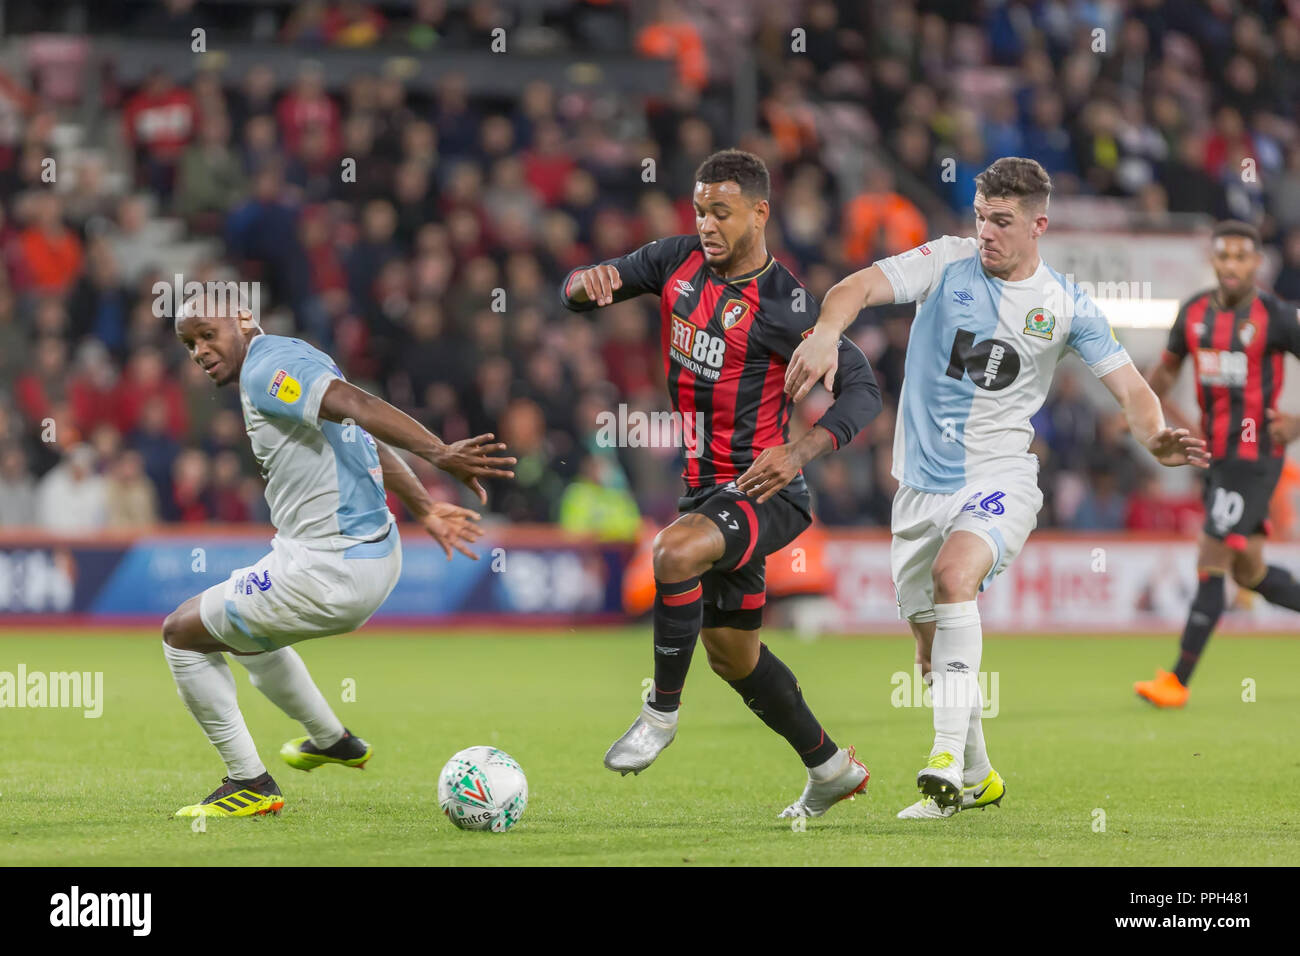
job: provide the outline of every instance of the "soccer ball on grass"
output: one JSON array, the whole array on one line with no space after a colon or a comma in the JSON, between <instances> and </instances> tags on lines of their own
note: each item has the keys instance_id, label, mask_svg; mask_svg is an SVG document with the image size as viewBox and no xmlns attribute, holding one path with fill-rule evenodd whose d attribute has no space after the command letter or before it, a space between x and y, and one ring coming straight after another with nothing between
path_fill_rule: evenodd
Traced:
<instances>
[{"instance_id":1,"label":"soccer ball on grass","mask_svg":"<svg viewBox=\"0 0 1300 956\"><path fill-rule=\"evenodd\" d=\"M439 805L451 822L460 829L504 832L518 822L527 807L528 795L527 780L519 764L505 752L493 747L475 746L456 753L446 764L439 775L438 790Z\"/></svg>"}]
</instances>

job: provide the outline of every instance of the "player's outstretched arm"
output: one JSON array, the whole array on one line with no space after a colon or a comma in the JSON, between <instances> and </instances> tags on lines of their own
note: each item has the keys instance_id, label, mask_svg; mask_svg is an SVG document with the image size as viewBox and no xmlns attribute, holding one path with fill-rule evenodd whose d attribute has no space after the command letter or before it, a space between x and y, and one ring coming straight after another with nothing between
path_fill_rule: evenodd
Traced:
<instances>
[{"instance_id":1,"label":"player's outstretched arm","mask_svg":"<svg viewBox=\"0 0 1300 956\"><path fill-rule=\"evenodd\" d=\"M813 330L792 354L785 380L785 391L796 401L802 400L820 379L827 388L831 390L838 365L839 340L864 308L892 303L896 300L893 286L878 265L873 265L843 279L830 289L821 304L820 315Z\"/></svg>"},{"instance_id":2,"label":"player's outstretched arm","mask_svg":"<svg viewBox=\"0 0 1300 956\"><path fill-rule=\"evenodd\" d=\"M1167 466L1188 465L1201 468L1208 467L1210 457L1203 439L1192 436L1186 428L1171 428L1166 425L1159 398L1130 361L1101 377L1102 381L1116 398L1124 412L1134 437L1143 444L1160 463Z\"/></svg>"},{"instance_id":3,"label":"player's outstretched arm","mask_svg":"<svg viewBox=\"0 0 1300 956\"><path fill-rule=\"evenodd\" d=\"M434 501L411 469L398 453L382 442L377 441L376 446L382 469L385 488L393 491L415 518L444 550L449 561L453 557L453 549L477 561L478 556L467 547L482 535L482 529L476 523L480 517L478 513L451 503Z\"/></svg>"},{"instance_id":4,"label":"player's outstretched arm","mask_svg":"<svg viewBox=\"0 0 1300 956\"><path fill-rule=\"evenodd\" d=\"M478 479L488 477L514 478L514 473L507 468L518 461L513 457L497 457L495 453L506 450L505 443L493 443L494 435L486 434L448 444L403 412L385 401L337 378L327 388L321 402L320 418L338 423L350 422L359 426L377 440L409 451L454 476L478 495L481 503L486 504L486 493Z\"/></svg>"}]
</instances>

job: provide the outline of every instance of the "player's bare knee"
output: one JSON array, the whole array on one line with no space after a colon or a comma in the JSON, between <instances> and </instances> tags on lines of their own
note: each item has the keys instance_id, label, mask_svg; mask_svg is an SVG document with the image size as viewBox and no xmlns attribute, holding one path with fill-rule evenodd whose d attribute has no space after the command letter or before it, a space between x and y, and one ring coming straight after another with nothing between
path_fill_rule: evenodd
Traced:
<instances>
[{"instance_id":1,"label":"player's bare knee","mask_svg":"<svg viewBox=\"0 0 1300 956\"><path fill-rule=\"evenodd\" d=\"M165 617L162 627L162 637L165 644L177 649L186 649L185 638L185 630L182 616L179 608Z\"/></svg>"},{"instance_id":2,"label":"player's bare knee","mask_svg":"<svg viewBox=\"0 0 1300 956\"><path fill-rule=\"evenodd\" d=\"M1234 561L1231 572L1233 580L1239 587L1253 590L1260 582L1264 576L1266 568L1263 564L1257 564L1246 561Z\"/></svg>"},{"instance_id":3,"label":"player's bare knee","mask_svg":"<svg viewBox=\"0 0 1300 956\"><path fill-rule=\"evenodd\" d=\"M659 532L653 543L653 569L656 580L668 582L677 582L696 576L707 570L711 562L703 560L707 545L701 541L698 531L688 526L672 525Z\"/></svg>"},{"instance_id":4,"label":"player's bare knee","mask_svg":"<svg viewBox=\"0 0 1300 956\"><path fill-rule=\"evenodd\" d=\"M724 651L709 650L707 654L710 667L716 675L725 680L735 680L744 675L736 674L737 662Z\"/></svg>"},{"instance_id":5,"label":"player's bare knee","mask_svg":"<svg viewBox=\"0 0 1300 956\"><path fill-rule=\"evenodd\" d=\"M978 594L981 577L974 571L958 562L943 562L937 561L932 571L932 577L935 602L945 604L975 600Z\"/></svg>"}]
</instances>

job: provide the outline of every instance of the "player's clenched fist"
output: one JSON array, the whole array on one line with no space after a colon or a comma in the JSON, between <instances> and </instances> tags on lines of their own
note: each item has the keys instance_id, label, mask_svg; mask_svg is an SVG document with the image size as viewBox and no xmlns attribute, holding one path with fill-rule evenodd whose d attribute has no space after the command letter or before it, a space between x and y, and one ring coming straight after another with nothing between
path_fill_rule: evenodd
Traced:
<instances>
[{"instance_id":1,"label":"player's clenched fist","mask_svg":"<svg viewBox=\"0 0 1300 956\"><path fill-rule=\"evenodd\" d=\"M593 302L598 306L613 304L613 293L622 287L622 280L616 267L608 264L602 264L576 273L570 280L568 292L571 299L576 303Z\"/></svg>"}]
</instances>

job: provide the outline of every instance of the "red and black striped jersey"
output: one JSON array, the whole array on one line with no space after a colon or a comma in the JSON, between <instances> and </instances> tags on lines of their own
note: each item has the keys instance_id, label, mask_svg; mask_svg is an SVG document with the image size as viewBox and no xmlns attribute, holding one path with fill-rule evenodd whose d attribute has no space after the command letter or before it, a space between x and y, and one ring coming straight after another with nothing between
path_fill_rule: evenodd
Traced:
<instances>
[{"instance_id":1,"label":"red and black striped jersey","mask_svg":"<svg viewBox=\"0 0 1300 956\"><path fill-rule=\"evenodd\" d=\"M1275 408L1283 383L1283 354L1289 352L1300 357L1300 319L1296 307L1262 290L1233 309L1221 309L1214 289L1197 294L1182 305L1170 333L1163 361L1176 370L1186 356L1193 356L1196 393L1208 448L1214 459L1255 460L1283 456L1284 446L1275 446L1268 434L1266 409Z\"/></svg>"},{"instance_id":2,"label":"red and black striped jersey","mask_svg":"<svg viewBox=\"0 0 1300 956\"><path fill-rule=\"evenodd\" d=\"M708 266L697 234L656 240L625 256L606 261L619 271L622 285L613 295L617 302L647 293L659 294L663 359L672 407L686 427L687 451L683 478L692 489L728 483L744 473L763 449L787 443L791 402L783 389L788 360L804 336L813 329L819 314L818 302L786 268L769 256L763 266L749 274L723 279ZM836 449L845 446L881 409L879 391L866 357L852 342L841 336L833 403L817 423L831 433ZM578 269L568 274L560 292L567 307L578 312L596 308L593 302L574 303L568 292ZM807 493L801 473L786 488L791 494Z\"/></svg>"}]
</instances>

